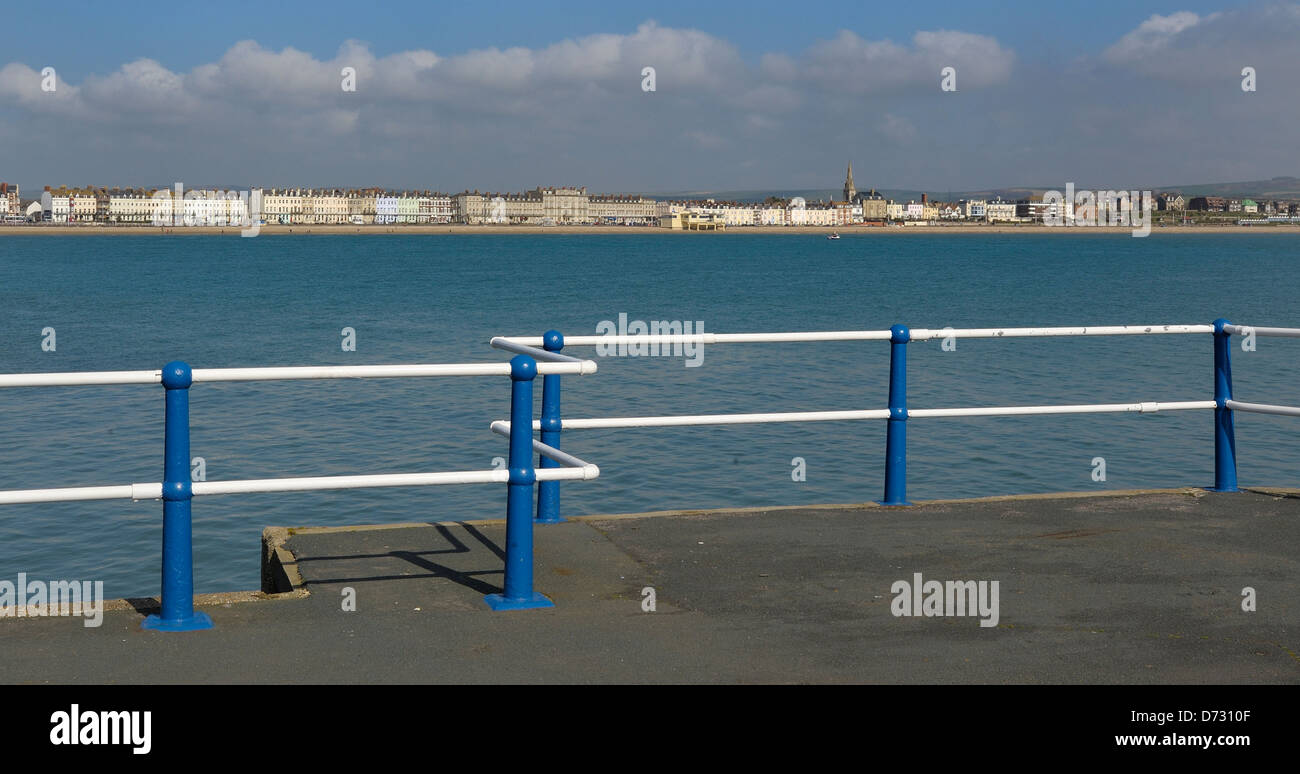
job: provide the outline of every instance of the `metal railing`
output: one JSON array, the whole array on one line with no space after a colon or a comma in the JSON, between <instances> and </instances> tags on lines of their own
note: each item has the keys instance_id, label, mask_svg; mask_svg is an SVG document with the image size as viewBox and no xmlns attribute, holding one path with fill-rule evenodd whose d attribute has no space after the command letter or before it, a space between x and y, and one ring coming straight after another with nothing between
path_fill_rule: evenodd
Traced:
<instances>
[{"instance_id":1,"label":"metal railing","mask_svg":"<svg viewBox=\"0 0 1300 774\"><path fill-rule=\"evenodd\" d=\"M567 346L659 345L857 341L890 341L890 371L887 408L834 411L623 417L561 418L559 375L545 378L542 419L533 423L533 429L541 429L546 445L559 449L563 430L862 420L887 421L883 499L878 503L887 506L907 506L906 429L908 419L927 418L1103 413L1153 413L1161 411L1215 410L1215 483L1211 491L1237 492L1235 437L1232 415L1235 410L1300 417L1300 408L1234 401L1229 352L1232 334L1300 337L1300 328L1236 326L1221 318L1210 325L1181 325L912 329L900 324L886 330L747 333L637 334L578 336L566 337L553 329L541 337L495 337L490 342L493 347L514 351L518 347L542 346L555 353ZM1164 402L938 408L910 409L907 400L907 346L910 342L951 338L1012 338L1078 336L1212 334L1214 341L1214 399ZM559 482L552 482L545 499L539 494L536 521L543 523L563 521L559 511Z\"/></svg>"},{"instance_id":2,"label":"metal railing","mask_svg":"<svg viewBox=\"0 0 1300 774\"><path fill-rule=\"evenodd\" d=\"M192 498L196 496L384 487L495 483L507 484L507 537L503 592L485 597L486 604L496 610L548 607L554 603L533 589L532 491L535 483L597 478L598 467L532 439L530 433L511 437L507 426L491 428L510 439L507 469L355 475L225 481L191 481L189 390L193 383L277 380L483 376L509 376L511 380L511 422L526 426L532 419L534 378L539 374L549 380L561 374L594 374L597 363L520 346L509 363L192 369L186 362L172 361L160 370L0 375L0 388L136 384L161 384L165 391L164 462L163 482L120 485L0 491L0 505L9 504L118 499L163 500L161 611L144 619L143 628L167 631L188 631L212 628L210 616L193 608ZM531 460L535 450L549 462L544 470L535 470Z\"/></svg>"},{"instance_id":3,"label":"metal railing","mask_svg":"<svg viewBox=\"0 0 1300 774\"><path fill-rule=\"evenodd\" d=\"M598 467L560 449L563 430L861 420L887 421L883 506L907 506L906 431L908 419L924 418L1099 413L1150 413L1175 410L1215 410L1215 492L1237 492L1234 410L1300 417L1300 408L1234 400L1232 389L1229 342L1232 335L1300 337L1300 328L1238 326L1221 319L1209 325L938 329L912 329L898 324L887 330L760 333L640 334L565 337L554 329L539 337L495 337L490 345L517 354L507 363L194 369L178 360L160 370L0 375L0 388L159 383L165 388L164 481L103 486L0 491L0 504L117 499L163 499L161 614L146 617L143 628L181 632L212 627L210 617L194 608L190 501L196 496L381 487L492 483L508 484L504 591L484 598L496 610L550 607L552 602L533 588L533 524L560 522L560 481L596 479ZM189 388L197 382L303 379L394 378L509 375L512 381L510 419L490 422L490 430L509 439L508 469L190 482ZM890 341L889 389L886 409L628 417L563 418L561 412L561 375L595 373L597 362L561 353L566 345L774 343L780 342ZM967 407L909 409L907 398L907 345L913 341L953 338L1155 335L1212 334L1214 343L1214 397L1210 400L1064 405ZM543 378L540 418L533 420L533 383L539 373ZM529 433L511 433L514 427L529 427ZM536 517L532 512L536 484Z\"/></svg>"}]
</instances>

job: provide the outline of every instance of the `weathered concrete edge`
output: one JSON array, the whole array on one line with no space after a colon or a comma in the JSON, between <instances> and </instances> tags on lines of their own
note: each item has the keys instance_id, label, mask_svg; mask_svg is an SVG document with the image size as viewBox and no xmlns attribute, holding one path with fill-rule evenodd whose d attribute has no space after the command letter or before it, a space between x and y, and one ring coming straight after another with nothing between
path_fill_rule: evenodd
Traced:
<instances>
[{"instance_id":1,"label":"weathered concrete edge","mask_svg":"<svg viewBox=\"0 0 1300 774\"><path fill-rule=\"evenodd\" d=\"M1203 487L1116 490L1105 490L1093 492L1066 492L987 496L983 497L928 500L914 500L910 506L885 506L875 502L774 506L761 506L736 508L652 511L636 513L578 516L565 517L572 521L604 521L671 516L697 516L721 513L762 513L778 511L837 510L870 510L904 512L922 506L974 503L1010 502L1044 500L1115 498L1164 494L1200 497L1210 493ZM1241 491L1277 496L1300 496L1300 489L1273 487L1248 487Z\"/></svg>"},{"instance_id":2,"label":"weathered concrete edge","mask_svg":"<svg viewBox=\"0 0 1300 774\"><path fill-rule=\"evenodd\" d=\"M195 595L195 606L211 606L247 602L304 598L309 595L297 566L297 558L284 544L293 536L303 534L327 534L470 524L479 525L503 525L504 519L458 520L321 527L265 527L262 536L262 589L258 591L237 591ZM858 503L651 511L619 514L602 514L566 517L569 521L584 522L665 517L688 517L715 514L745 514L802 510L854 510L907 511L910 507L883 506L875 502ZM1208 493L1202 486L1173 488L1025 494L937 500L915 500L913 506L990 502L1016 502L1042 500L1116 498L1161 494L1183 495L1191 497L1203 496ZM106 600L104 610L135 609L142 612L159 608L156 597ZM1275 496L1300 496L1300 489L1281 487L1244 487L1243 491Z\"/></svg>"}]
</instances>

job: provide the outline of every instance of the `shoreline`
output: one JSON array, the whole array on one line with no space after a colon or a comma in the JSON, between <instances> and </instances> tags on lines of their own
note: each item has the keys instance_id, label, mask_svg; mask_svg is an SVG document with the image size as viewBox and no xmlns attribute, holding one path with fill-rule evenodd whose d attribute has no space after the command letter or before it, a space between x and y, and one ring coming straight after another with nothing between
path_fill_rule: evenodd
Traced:
<instances>
[{"instance_id":1,"label":"shoreline","mask_svg":"<svg viewBox=\"0 0 1300 774\"><path fill-rule=\"evenodd\" d=\"M633 235L661 234L722 236L740 234L785 235L826 235L836 231L842 236L892 236L914 234L939 235L1033 235L1056 234L1085 235L1124 235L1132 233L1131 227L1058 227L1038 225L954 225L882 227L856 225L843 227L804 226L742 226L719 231L685 231L654 227L598 226L496 226L452 224L445 225L362 226L348 225L269 225L260 227L258 235L352 235L356 236L451 235L483 234L494 235ZM235 227L184 227L73 225L34 225L30 226L0 226L0 236L79 235L137 236L240 235L240 229ZM1233 225L1152 227L1150 234L1300 234L1300 227L1288 224L1270 226L1239 226Z\"/></svg>"}]
</instances>

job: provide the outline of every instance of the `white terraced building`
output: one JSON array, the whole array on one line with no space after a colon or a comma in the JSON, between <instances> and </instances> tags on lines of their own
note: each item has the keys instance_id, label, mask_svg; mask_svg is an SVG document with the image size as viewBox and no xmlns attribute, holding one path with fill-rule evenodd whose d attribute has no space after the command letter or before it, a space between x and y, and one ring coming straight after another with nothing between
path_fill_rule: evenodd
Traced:
<instances>
[{"instance_id":1,"label":"white terraced building","mask_svg":"<svg viewBox=\"0 0 1300 774\"><path fill-rule=\"evenodd\" d=\"M358 225L375 224L377 191L350 191L348 195L348 222Z\"/></svg>"},{"instance_id":2,"label":"white terraced building","mask_svg":"<svg viewBox=\"0 0 1300 774\"><path fill-rule=\"evenodd\" d=\"M303 197L303 207L302 218L299 222L307 224L342 224L349 221L349 201L347 196L342 190L335 190L313 191L309 190Z\"/></svg>"},{"instance_id":3,"label":"white terraced building","mask_svg":"<svg viewBox=\"0 0 1300 774\"><path fill-rule=\"evenodd\" d=\"M454 215L454 206L450 195L426 192L418 198L418 222L440 224L452 222Z\"/></svg>"},{"instance_id":4,"label":"white terraced building","mask_svg":"<svg viewBox=\"0 0 1300 774\"><path fill-rule=\"evenodd\" d=\"M48 222L61 223L68 223L71 213L71 197L65 188L55 193L47 186L42 195L41 199L43 219Z\"/></svg>"},{"instance_id":5,"label":"white terraced building","mask_svg":"<svg viewBox=\"0 0 1300 774\"><path fill-rule=\"evenodd\" d=\"M398 214L398 197L396 193L386 192L376 197L375 214L374 222L377 224L393 224L397 222Z\"/></svg>"},{"instance_id":6,"label":"white terraced building","mask_svg":"<svg viewBox=\"0 0 1300 774\"><path fill-rule=\"evenodd\" d=\"M152 208L149 221L158 226L181 227L240 227L246 224L248 204L238 191L194 190L186 191L178 201L170 190L163 189L154 193L151 199Z\"/></svg>"},{"instance_id":7,"label":"white terraced building","mask_svg":"<svg viewBox=\"0 0 1300 774\"><path fill-rule=\"evenodd\" d=\"M146 191L142 189L132 190L113 190L108 193L108 202L106 220L111 223L149 223L153 221L155 212L159 210L159 204L153 197L153 191Z\"/></svg>"},{"instance_id":8,"label":"white terraced building","mask_svg":"<svg viewBox=\"0 0 1300 774\"><path fill-rule=\"evenodd\" d=\"M262 214L264 221L268 224L291 224L301 222L304 210L304 204L301 190L286 190L272 189L263 192L262 201Z\"/></svg>"},{"instance_id":9,"label":"white terraced building","mask_svg":"<svg viewBox=\"0 0 1300 774\"><path fill-rule=\"evenodd\" d=\"M588 212L593 221L599 223L628 224L655 224L659 215L659 202L639 196L597 195L589 195L588 200Z\"/></svg>"}]
</instances>

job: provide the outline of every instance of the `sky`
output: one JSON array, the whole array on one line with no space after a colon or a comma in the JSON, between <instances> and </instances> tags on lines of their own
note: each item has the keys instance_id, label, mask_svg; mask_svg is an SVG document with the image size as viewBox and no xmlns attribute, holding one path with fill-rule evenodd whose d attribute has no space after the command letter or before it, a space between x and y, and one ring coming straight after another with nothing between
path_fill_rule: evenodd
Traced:
<instances>
[{"instance_id":1,"label":"sky","mask_svg":"<svg viewBox=\"0 0 1300 774\"><path fill-rule=\"evenodd\" d=\"M440 190L520 191L540 185L582 185L600 193L837 188L851 159L858 188L958 191L1020 186L1120 189L1300 176L1300 3L1290 2L968 2L654 2L442 3L271 2L171 3L127 13L120 5L63 1L55 4L9 4L0 24L0 180L21 184L27 196L44 185L156 185L181 180L192 186L372 186ZM355 90L345 90L344 67L355 70ZM654 90L646 90L645 67L654 67Z\"/></svg>"}]
</instances>

